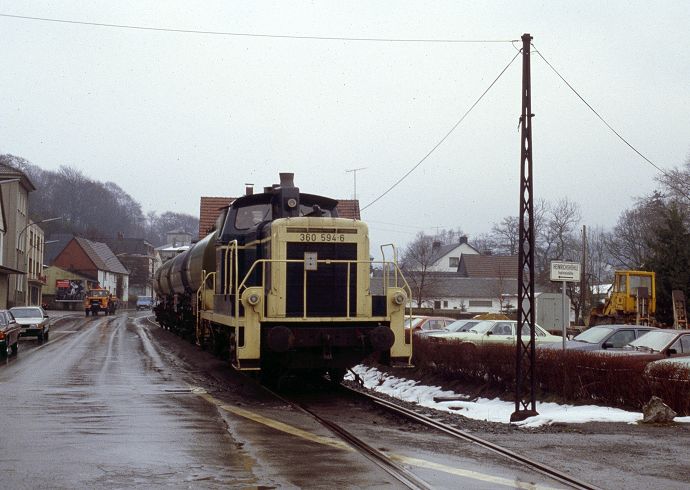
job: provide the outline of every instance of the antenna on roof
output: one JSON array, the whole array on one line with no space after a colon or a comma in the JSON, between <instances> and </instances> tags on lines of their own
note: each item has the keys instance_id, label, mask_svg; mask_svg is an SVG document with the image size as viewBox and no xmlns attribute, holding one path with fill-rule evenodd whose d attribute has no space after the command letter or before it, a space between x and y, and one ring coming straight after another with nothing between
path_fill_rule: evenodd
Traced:
<instances>
[{"instance_id":1,"label":"antenna on roof","mask_svg":"<svg viewBox=\"0 0 690 490\"><path fill-rule=\"evenodd\" d=\"M353 169L345 170L346 173L353 173L354 185L353 200L357 200L356 187L356 180L357 172L363 170L367 169L367 167L363 167L361 168L357 168Z\"/></svg>"}]
</instances>

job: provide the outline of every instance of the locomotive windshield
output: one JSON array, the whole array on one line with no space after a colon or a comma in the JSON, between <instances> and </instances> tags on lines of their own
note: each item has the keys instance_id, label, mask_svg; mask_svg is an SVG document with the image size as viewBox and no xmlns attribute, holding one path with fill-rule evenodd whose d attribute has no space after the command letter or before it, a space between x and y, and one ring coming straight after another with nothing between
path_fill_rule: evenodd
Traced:
<instances>
[{"instance_id":1,"label":"locomotive windshield","mask_svg":"<svg viewBox=\"0 0 690 490\"><path fill-rule=\"evenodd\" d=\"M271 203L264 203L262 204L257 204L251 205L238 209L235 220L235 228L238 230L245 230L257 225L263 221L270 220L271 218Z\"/></svg>"},{"instance_id":2,"label":"locomotive windshield","mask_svg":"<svg viewBox=\"0 0 690 490\"><path fill-rule=\"evenodd\" d=\"M255 226L264 221L268 221L272 220L272 208L270 203L260 203L258 204L253 204L238 208L234 225L235 229L240 230L246 230ZM311 216L328 217L337 216L334 208L323 207L328 205L322 199L317 202L307 199L302 194L300 206L300 216Z\"/></svg>"}]
</instances>

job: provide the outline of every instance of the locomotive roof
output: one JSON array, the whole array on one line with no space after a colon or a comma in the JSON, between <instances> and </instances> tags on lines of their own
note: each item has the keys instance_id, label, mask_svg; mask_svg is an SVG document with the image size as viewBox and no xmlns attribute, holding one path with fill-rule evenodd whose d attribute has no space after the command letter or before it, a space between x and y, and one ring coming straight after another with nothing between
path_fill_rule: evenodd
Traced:
<instances>
[{"instance_id":1,"label":"locomotive roof","mask_svg":"<svg viewBox=\"0 0 690 490\"><path fill-rule=\"evenodd\" d=\"M257 204L270 203L274 195L273 193L260 193L256 194L248 195L235 199L228 207L239 208ZM316 204L325 209L335 209L338 204L337 200L322 196L305 193L300 193L300 202L304 204Z\"/></svg>"}]
</instances>

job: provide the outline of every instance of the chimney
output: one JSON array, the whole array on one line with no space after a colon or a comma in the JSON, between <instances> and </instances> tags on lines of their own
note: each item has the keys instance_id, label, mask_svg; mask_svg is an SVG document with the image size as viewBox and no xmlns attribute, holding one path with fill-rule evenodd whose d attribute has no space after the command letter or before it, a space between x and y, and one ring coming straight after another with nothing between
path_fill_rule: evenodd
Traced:
<instances>
[{"instance_id":1,"label":"chimney","mask_svg":"<svg viewBox=\"0 0 690 490\"><path fill-rule=\"evenodd\" d=\"M294 173L279 173L280 179L280 187L285 188L289 188L294 187Z\"/></svg>"},{"instance_id":2,"label":"chimney","mask_svg":"<svg viewBox=\"0 0 690 490\"><path fill-rule=\"evenodd\" d=\"M248 195L253 195L253 184L249 183L245 183L245 195L250 196Z\"/></svg>"},{"instance_id":3,"label":"chimney","mask_svg":"<svg viewBox=\"0 0 690 490\"><path fill-rule=\"evenodd\" d=\"M460 237L459 238L459 244L467 244L468 242L468 237L466 236L462 236Z\"/></svg>"},{"instance_id":4,"label":"chimney","mask_svg":"<svg viewBox=\"0 0 690 490\"><path fill-rule=\"evenodd\" d=\"M436 240L432 242L432 251L437 251L441 246L441 242Z\"/></svg>"}]
</instances>

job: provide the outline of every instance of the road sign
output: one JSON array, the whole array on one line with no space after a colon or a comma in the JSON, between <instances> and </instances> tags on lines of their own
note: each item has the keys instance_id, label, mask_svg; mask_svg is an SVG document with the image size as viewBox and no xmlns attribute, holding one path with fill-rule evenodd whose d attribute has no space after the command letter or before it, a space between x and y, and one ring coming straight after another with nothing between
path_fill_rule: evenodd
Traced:
<instances>
[{"instance_id":1,"label":"road sign","mask_svg":"<svg viewBox=\"0 0 690 490\"><path fill-rule=\"evenodd\" d=\"M551 261L550 280L552 281L567 282L576 282L580 281L581 273L580 263L575 262L555 261Z\"/></svg>"}]
</instances>

